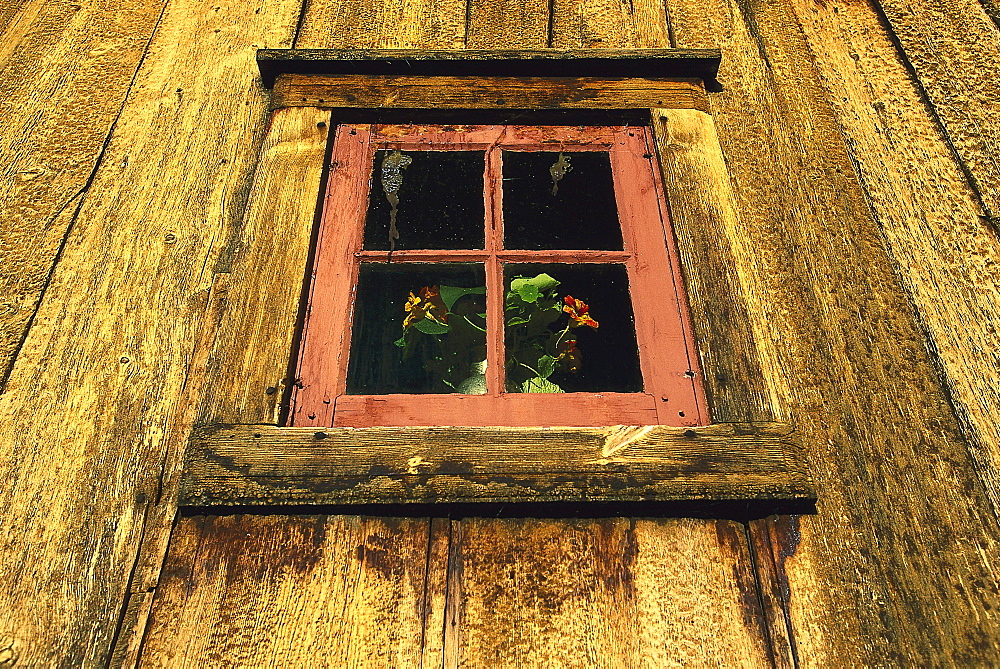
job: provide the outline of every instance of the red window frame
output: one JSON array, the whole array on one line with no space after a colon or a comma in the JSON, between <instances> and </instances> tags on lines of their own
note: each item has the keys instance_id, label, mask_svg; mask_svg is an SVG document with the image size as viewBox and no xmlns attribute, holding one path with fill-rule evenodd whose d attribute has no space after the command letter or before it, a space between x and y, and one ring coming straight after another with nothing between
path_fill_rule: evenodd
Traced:
<instances>
[{"instance_id":1,"label":"red window frame","mask_svg":"<svg viewBox=\"0 0 1000 669\"><path fill-rule=\"evenodd\" d=\"M501 426L705 425L709 421L679 263L649 131L641 127L340 125L335 132L330 174L322 213L289 425L349 427L440 425ZM487 395L434 394L347 395L346 388L353 310L360 263L388 261L388 252L361 250L375 153L377 149L424 150L480 150L486 152L484 188L486 242L483 250L395 250L390 262L484 262L487 291ZM644 389L642 393L504 393L503 266L505 262L623 263L627 268ZM541 251L503 250L501 150L609 151L623 238L624 251L545 250Z\"/></svg>"}]
</instances>

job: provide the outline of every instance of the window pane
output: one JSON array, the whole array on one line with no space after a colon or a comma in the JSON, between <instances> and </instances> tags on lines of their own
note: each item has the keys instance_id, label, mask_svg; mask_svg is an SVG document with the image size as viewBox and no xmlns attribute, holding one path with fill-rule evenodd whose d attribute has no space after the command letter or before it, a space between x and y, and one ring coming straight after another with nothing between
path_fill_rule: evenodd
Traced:
<instances>
[{"instance_id":1,"label":"window pane","mask_svg":"<svg viewBox=\"0 0 1000 669\"><path fill-rule=\"evenodd\" d=\"M610 160L608 152L525 152L503 151L503 191L504 247L508 249L541 250L559 249L622 250L623 244L614 191Z\"/></svg>"},{"instance_id":2,"label":"window pane","mask_svg":"<svg viewBox=\"0 0 1000 669\"><path fill-rule=\"evenodd\" d=\"M481 394L485 392L485 277L482 264L403 264L363 263L360 268L346 390L350 394L428 393L450 393Z\"/></svg>"},{"instance_id":3,"label":"window pane","mask_svg":"<svg viewBox=\"0 0 1000 669\"><path fill-rule=\"evenodd\" d=\"M506 390L511 392L640 392L643 388L626 268L620 264L510 264L505 267L505 320Z\"/></svg>"},{"instance_id":4,"label":"window pane","mask_svg":"<svg viewBox=\"0 0 1000 669\"><path fill-rule=\"evenodd\" d=\"M390 250L389 236L393 213L393 198L396 202L395 227L399 235L395 245L395 249L482 249L484 245L484 181L485 159L483 151L404 151L380 150L375 153L364 239L364 250Z\"/></svg>"}]
</instances>

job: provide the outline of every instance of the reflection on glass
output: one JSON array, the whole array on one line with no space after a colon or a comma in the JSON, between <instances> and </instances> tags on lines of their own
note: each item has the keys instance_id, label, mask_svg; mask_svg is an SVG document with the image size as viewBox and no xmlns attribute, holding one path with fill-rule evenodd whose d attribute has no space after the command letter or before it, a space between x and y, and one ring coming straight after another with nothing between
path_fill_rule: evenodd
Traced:
<instances>
[{"instance_id":1,"label":"reflection on glass","mask_svg":"<svg viewBox=\"0 0 1000 669\"><path fill-rule=\"evenodd\" d=\"M625 266L620 264L510 264L505 267L505 310L506 392L552 393L567 392L639 392L643 389L633 315Z\"/></svg>"},{"instance_id":2,"label":"reflection on glass","mask_svg":"<svg viewBox=\"0 0 1000 669\"><path fill-rule=\"evenodd\" d=\"M364 237L364 250L390 250L390 233L393 223L398 235L393 246L398 249L482 249L484 245L484 178L485 160L483 151L411 151L379 150L375 154Z\"/></svg>"},{"instance_id":3,"label":"reflection on glass","mask_svg":"<svg viewBox=\"0 0 1000 669\"><path fill-rule=\"evenodd\" d=\"M349 394L442 393L482 394L486 392L485 381L485 277L482 265L453 263L429 264L383 264L363 263L360 269L346 389Z\"/></svg>"},{"instance_id":4,"label":"reflection on glass","mask_svg":"<svg viewBox=\"0 0 1000 669\"><path fill-rule=\"evenodd\" d=\"M526 152L504 151L502 155L503 189L504 247L508 249L540 250L563 249L604 250L623 250L623 244L614 191L610 160L608 152Z\"/></svg>"}]
</instances>

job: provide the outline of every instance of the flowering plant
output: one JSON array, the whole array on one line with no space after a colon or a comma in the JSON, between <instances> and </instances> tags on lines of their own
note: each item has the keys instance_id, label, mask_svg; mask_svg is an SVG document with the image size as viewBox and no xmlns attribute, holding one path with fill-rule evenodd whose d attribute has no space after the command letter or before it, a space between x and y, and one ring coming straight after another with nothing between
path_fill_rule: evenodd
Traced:
<instances>
[{"instance_id":1,"label":"flowering plant","mask_svg":"<svg viewBox=\"0 0 1000 669\"><path fill-rule=\"evenodd\" d=\"M582 356L573 330L580 327L599 328L599 323L592 316L586 303L569 295L560 296L557 290L560 282L545 272L532 277L514 277L505 295L504 304L506 332L506 391L511 392L542 393L562 393L564 389L550 379L555 373L570 374L578 372L582 365ZM472 296L485 294L485 287L466 288L442 285L424 286L416 293L410 292L404 307L403 334L396 342L406 358L421 348L425 369L454 391L467 394L482 394L486 392L485 373L485 314L481 310L481 300L468 299Z\"/></svg>"}]
</instances>

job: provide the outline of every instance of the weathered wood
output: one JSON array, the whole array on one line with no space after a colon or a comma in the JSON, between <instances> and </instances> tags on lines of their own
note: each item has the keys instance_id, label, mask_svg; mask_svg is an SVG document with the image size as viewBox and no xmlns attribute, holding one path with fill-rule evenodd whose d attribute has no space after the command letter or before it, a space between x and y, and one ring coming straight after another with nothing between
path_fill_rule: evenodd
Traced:
<instances>
[{"instance_id":1,"label":"weathered wood","mask_svg":"<svg viewBox=\"0 0 1000 669\"><path fill-rule=\"evenodd\" d=\"M154 504L160 494L169 502L173 491L160 488L163 463L171 461L185 441L185 369L201 327L213 264L234 220L242 216L240 192L246 186L263 130L266 96L255 81L252 44L289 45L300 2L221 6L177 0L165 12L64 248L60 260L0 401L0 469L6 483L1 492L0 636L13 637L19 663L28 666L92 666L107 663L140 543L170 528L151 519L164 516ZM121 19L123 35L133 29L133 13L117 10L115 19L101 18L108 26ZM99 90L92 99L102 104L105 99Z\"/></svg>"},{"instance_id":2,"label":"weathered wood","mask_svg":"<svg viewBox=\"0 0 1000 669\"><path fill-rule=\"evenodd\" d=\"M885 23L904 53L907 65L911 67L944 130L947 141L960 157L968 178L994 227L1000 226L1000 31L982 3L972 0L928 0L921 2L902 2L898 0L880 0L877 4L882 10Z\"/></svg>"},{"instance_id":3,"label":"weathered wood","mask_svg":"<svg viewBox=\"0 0 1000 669\"><path fill-rule=\"evenodd\" d=\"M522 667L527 666L592 667L733 666L770 667L769 652L742 526L731 521L610 519L565 521L466 519L456 552L462 575L458 666Z\"/></svg>"},{"instance_id":4,"label":"weathered wood","mask_svg":"<svg viewBox=\"0 0 1000 669\"><path fill-rule=\"evenodd\" d=\"M231 274L225 294L226 305L208 361L208 375L199 416L200 422L277 421L287 382L294 334L317 208L329 125L329 113L319 109L298 108L275 111L272 117L255 172L244 219L232 233L220 269Z\"/></svg>"},{"instance_id":5,"label":"weathered wood","mask_svg":"<svg viewBox=\"0 0 1000 669\"><path fill-rule=\"evenodd\" d=\"M164 2L132 0L113 7L103 3L78 3L67 0L37 0L5 4L2 14L4 26L0 33L0 170L0 219L4 224L0 246L0 385L5 379L37 307L89 179L120 109Z\"/></svg>"},{"instance_id":6,"label":"weathered wood","mask_svg":"<svg viewBox=\"0 0 1000 669\"><path fill-rule=\"evenodd\" d=\"M704 385L713 419L719 421L774 420L778 403L774 386L777 380L763 373L764 359L773 356L773 349L767 348L770 332L754 330L762 324L750 316L746 293L752 288L745 286L734 259L738 254L752 253L745 239L736 233L741 224L725 161L711 116L700 112L677 110L654 110L652 124L679 251L684 269L688 299L704 376Z\"/></svg>"},{"instance_id":7,"label":"weathered wood","mask_svg":"<svg viewBox=\"0 0 1000 669\"><path fill-rule=\"evenodd\" d=\"M797 466L798 445L788 424L722 424L691 429L656 426L641 427L532 429L520 428L331 428L279 428L263 425L206 426L198 431L189 445L180 501L188 505L362 503L601 501L704 499L811 499L809 477Z\"/></svg>"},{"instance_id":8,"label":"weathered wood","mask_svg":"<svg viewBox=\"0 0 1000 669\"><path fill-rule=\"evenodd\" d=\"M444 49L461 48L465 42L466 22L466 0L311 0L303 5L303 15L300 30L294 46L301 48L340 49Z\"/></svg>"},{"instance_id":9,"label":"weathered wood","mask_svg":"<svg viewBox=\"0 0 1000 669\"><path fill-rule=\"evenodd\" d=\"M790 619L799 656L819 665L933 664L947 657L959 665L992 665L1000 661L994 639L1000 637L1000 624L994 614L1000 604L1000 587L994 566L1000 561L998 526L926 349L907 297L898 280L881 231L873 221L802 34L788 18L793 12L785 1L762 4L676 0L669 5L680 46L722 46L727 54L718 78L724 90L712 96L712 107L742 224L727 233L754 251L734 255L734 269L745 282L754 332L764 333L764 373L774 380L782 414L793 415L805 438L807 458L818 485L819 512L781 530L776 520L768 526L785 535L774 543L774 560L788 577Z\"/></svg>"},{"instance_id":10,"label":"weathered wood","mask_svg":"<svg viewBox=\"0 0 1000 669\"><path fill-rule=\"evenodd\" d=\"M707 96L699 79L606 78L586 77L423 77L384 75L310 75L284 74L277 77L272 98L272 107L337 107L382 109L409 108L460 109L646 109L658 107L708 110Z\"/></svg>"},{"instance_id":11,"label":"weathered wood","mask_svg":"<svg viewBox=\"0 0 1000 669\"><path fill-rule=\"evenodd\" d=\"M551 0L468 0L465 50L458 57L464 56L469 50L492 49L539 49L551 46Z\"/></svg>"},{"instance_id":12,"label":"weathered wood","mask_svg":"<svg viewBox=\"0 0 1000 669\"><path fill-rule=\"evenodd\" d=\"M626 3L619 0L555 0L552 4L552 28L551 47L568 49L587 48L612 49L647 48L667 48L671 46L669 27L664 4L661 0L632 0Z\"/></svg>"},{"instance_id":13,"label":"weathered wood","mask_svg":"<svg viewBox=\"0 0 1000 669\"><path fill-rule=\"evenodd\" d=\"M175 532L143 649L141 666L343 666L420 667L425 613L429 521L422 519L387 519L335 516L236 516L182 518ZM435 627L443 630L443 619L439 617Z\"/></svg>"},{"instance_id":14,"label":"weathered wood","mask_svg":"<svg viewBox=\"0 0 1000 669\"><path fill-rule=\"evenodd\" d=\"M936 118L926 106L918 83L898 57L898 50L871 7L839 2L821 4L805 0L794 3L843 132L869 202L878 220L944 372L950 396L967 426L979 475L983 478L994 507L1000 509L1000 384L997 374L985 371L1000 369L1000 344L994 324L1000 317L1000 248L993 227L982 219L977 195L968 185L961 165L940 134Z\"/></svg>"},{"instance_id":15,"label":"weathered wood","mask_svg":"<svg viewBox=\"0 0 1000 669\"><path fill-rule=\"evenodd\" d=\"M713 79L719 67L720 51L713 49L547 49L525 44L521 50L510 50L510 46L518 46L518 40L460 50L410 49L262 49L257 52L257 61L264 85L271 88L280 74L347 75L566 77L681 77L705 79ZM502 45L508 49L487 48Z\"/></svg>"}]
</instances>

